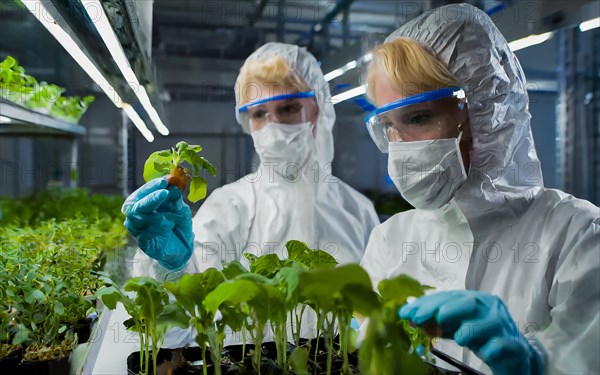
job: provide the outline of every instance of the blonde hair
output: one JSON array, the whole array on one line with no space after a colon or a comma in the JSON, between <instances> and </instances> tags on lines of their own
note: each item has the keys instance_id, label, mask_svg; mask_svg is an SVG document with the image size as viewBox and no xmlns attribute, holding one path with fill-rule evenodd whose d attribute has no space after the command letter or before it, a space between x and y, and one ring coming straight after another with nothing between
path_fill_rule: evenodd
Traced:
<instances>
[{"instance_id":1,"label":"blonde hair","mask_svg":"<svg viewBox=\"0 0 600 375\"><path fill-rule=\"evenodd\" d=\"M399 38L375 47L372 52L373 58L367 69L366 79L367 87L367 97L375 103L375 79L378 74L383 73L388 79L393 89L405 96L409 96L446 87L458 86L458 83L443 63L425 48L415 40L406 38Z\"/></svg>"},{"instance_id":2,"label":"blonde hair","mask_svg":"<svg viewBox=\"0 0 600 375\"><path fill-rule=\"evenodd\" d=\"M257 84L268 85L281 91L289 93L309 91L310 87L291 67L285 59L277 55L266 59L248 61L242 67L235 86L235 90L240 104L245 104L257 98L248 94L248 90L255 89Z\"/></svg>"}]
</instances>

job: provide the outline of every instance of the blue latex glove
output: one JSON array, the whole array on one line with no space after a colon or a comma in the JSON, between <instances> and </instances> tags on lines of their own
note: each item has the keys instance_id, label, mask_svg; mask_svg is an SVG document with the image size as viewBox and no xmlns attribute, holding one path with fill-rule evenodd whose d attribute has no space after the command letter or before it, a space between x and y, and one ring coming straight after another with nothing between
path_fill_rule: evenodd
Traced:
<instances>
[{"instance_id":1,"label":"blue latex glove","mask_svg":"<svg viewBox=\"0 0 600 375\"><path fill-rule=\"evenodd\" d=\"M125 226L136 239L140 248L150 257L158 261L160 265L170 270L179 270L183 268L193 253L194 235L192 231L192 220L191 209L183 202L181 190L174 186L169 186L165 178L157 178L143 185L127 198L122 208L122 212L126 215Z\"/></svg>"},{"instance_id":2,"label":"blue latex glove","mask_svg":"<svg viewBox=\"0 0 600 375\"><path fill-rule=\"evenodd\" d=\"M434 323L441 328L443 337L454 339L456 343L469 348L490 367L495 374L542 374L542 364L539 354L519 331L503 302L499 297L478 291L466 290L462 291L447 291L434 293L417 299L411 303L403 306L399 311L400 318L409 320L415 324L420 325Z\"/></svg>"}]
</instances>

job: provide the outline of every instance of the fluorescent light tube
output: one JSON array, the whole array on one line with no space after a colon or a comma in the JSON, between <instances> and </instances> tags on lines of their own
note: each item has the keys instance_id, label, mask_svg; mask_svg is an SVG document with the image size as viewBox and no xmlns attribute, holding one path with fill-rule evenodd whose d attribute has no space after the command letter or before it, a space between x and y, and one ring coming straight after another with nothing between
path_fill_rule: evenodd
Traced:
<instances>
[{"instance_id":1,"label":"fluorescent light tube","mask_svg":"<svg viewBox=\"0 0 600 375\"><path fill-rule=\"evenodd\" d=\"M332 80L344 74L345 72L342 68L338 68L324 75L325 80L328 81Z\"/></svg>"},{"instance_id":2,"label":"fluorescent light tube","mask_svg":"<svg viewBox=\"0 0 600 375\"><path fill-rule=\"evenodd\" d=\"M366 87L367 86L364 85L357 87L332 97L332 100L334 104L338 104L344 101L366 93Z\"/></svg>"},{"instance_id":3,"label":"fluorescent light tube","mask_svg":"<svg viewBox=\"0 0 600 375\"><path fill-rule=\"evenodd\" d=\"M332 80L344 74L350 70L354 69L358 67L359 63L366 63L372 60L372 53L367 53L359 59L348 62L345 66L341 67L330 72L324 75L325 80L328 81Z\"/></svg>"},{"instance_id":4,"label":"fluorescent light tube","mask_svg":"<svg viewBox=\"0 0 600 375\"><path fill-rule=\"evenodd\" d=\"M154 137L143 121L131 106L123 102L112 86L94 64L82 50L69 34L59 26L52 14L42 1L38 0L21 0L27 8L61 45L88 75L103 91L113 102L119 108L123 108L134 124L149 142L153 141ZM57 10L52 6L55 12Z\"/></svg>"},{"instance_id":5,"label":"fluorescent light tube","mask_svg":"<svg viewBox=\"0 0 600 375\"><path fill-rule=\"evenodd\" d=\"M596 28L600 27L600 17L599 17L581 23L579 26L580 31L583 32Z\"/></svg>"},{"instance_id":6,"label":"fluorescent light tube","mask_svg":"<svg viewBox=\"0 0 600 375\"><path fill-rule=\"evenodd\" d=\"M540 34L534 34L524 38L513 41L508 44L510 49L514 52L515 51L539 44L553 37L553 31Z\"/></svg>"},{"instance_id":7,"label":"fluorescent light tube","mask_svg":"<svg viewBox=\"0 0 600 375\"><path fill-rule=\"evenodd\" d=\"M118 107L122 106L122 100L111 85L93 63L81 49L68 33L63 30L58 24L49 10L45 6L42 1L22 0L23 3L27 8L63 47L90 77L105 93L113 102Z\"/></svg>"},{"instance_id":8,"label":"fluorescent light tube","mask_svg":"<svg viewBox=\"0 0 600 375\"><path fill-rule=\"evenodd\" d=\"M159 132L163 135L168 135L169 131L161 119L155 108L151 103L150 99L144 87L140 83L131 67L120 42L111 25L102 5L99 0L82 0L82 4L100 35L124 77L140 101L141 104L156 127Z\"/></svg>"},{"instance_id":9,"label":"fluorescent light tube","mask_svg":"<svg viewBox=\"0 0 600 375\"><path fill-rule=\"evenodd\" d=\"M154 142L154 136L146 126L146 125L131 105L124 103L122 108L131 120L136 127L142 134L148 142Z\"/></svg>"}]
</instances>

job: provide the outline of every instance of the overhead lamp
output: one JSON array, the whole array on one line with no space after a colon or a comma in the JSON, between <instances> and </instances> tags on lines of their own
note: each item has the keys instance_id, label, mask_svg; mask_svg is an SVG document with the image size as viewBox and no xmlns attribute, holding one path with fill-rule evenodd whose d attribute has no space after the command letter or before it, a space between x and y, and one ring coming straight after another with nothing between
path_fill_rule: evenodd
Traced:
<instances>
[{"instance_id":1,"label":"overhead lamp","mask_svg":"<svg viewBox=\"0 0 600 375\"><path fill-rule=\"evenodd\" d=\"M50 33L61 45L86 73L102 90L117 107L123 109L134 124L149 142L153 141L154 137L143 121L130 105L124 103L122 99L100 71L68 33L60 27L54 16L41 0L21 0L30 12ZM58 12L55 8L53 12Z\"/></svg>"},{"instance_id":2,"label":"overhead lamp","mask_svg":"<svg viewBox=\"0 0 600 375\"><path fill-rule=\"evenodd\" d=\"M152 104L145 88L140 83L131 66L119 40L112 27L102 5L99 0L82 0L82 3L93 24L96 28L114 60L131 88L139 99L142 106L145 110L158 131L163 135L168 135L169 131L161 119L158 113Z\"/></svg>"},{"instance_id":3,"label":"overhead lamp","mask_svg":"<svg viewBox=\"0 0 600 375\"><path fill-rule=\"evenodd\" d=\"M332 100L334 104L338 104L344 101L355 97L366 93L366 85L362 85L357 87L339 94L332 97Z\"/></svg>"},{"instance_id":4,"label":"overhead lamp","mask_svg":"<svg viewBox=\"0 0 600 375\"><path fill-rule=\"evenodd\" d=\"M0 116L0 124L3 124L12 123L12 119L8 117L2 116Z\"/></svg>"},{"instance_id":5,"label":"overhead lamp","mask_svg":"<svg viewBox=\"0 0 600 375\"><path fill-rule=\"evenodd\" d=\"M524 38L512 41L508 44L510 49L514 52L515 51L545 42L545 41L550 39L553 35L552 31L541 34L534 34Z\"/></svg>"},{"instance_id":6,"label":"overhead lamp","mask_svg":"<svg viewBox=\"0 0 600 375\"><path fill-rule=\"evenodd\" d=\"M139 115L130 104L124 103L122 108L131 120L134 125L142 134L146 139L150 142L154 141L154 137L144 122Z\"/></svg>"},{"instance_id":7,"label":"overhead lamp","mask_svg":"<svg viewBox=\"0 0 600 375\"><path fill-rule=\"evenodd\" d=\"M600 27L600 17L592 19L582 22L579 26L580 31L583 32L596 28Z\"/></svg>"},{"instance_id":8,"label":"overhead lamp","mask_svg":"<svg viewBox=\"0 0 600 375\"><path fill-rule=\"evenodd\" d=\"M372 53L368 53L360 58L361 59L351 61L344 65L344 66L334 70L324 75L325 81L330 81L344 74L349 71L358 67L359 63L364 63L368 62L372 60Z\"/></svg>"}]
</instances>

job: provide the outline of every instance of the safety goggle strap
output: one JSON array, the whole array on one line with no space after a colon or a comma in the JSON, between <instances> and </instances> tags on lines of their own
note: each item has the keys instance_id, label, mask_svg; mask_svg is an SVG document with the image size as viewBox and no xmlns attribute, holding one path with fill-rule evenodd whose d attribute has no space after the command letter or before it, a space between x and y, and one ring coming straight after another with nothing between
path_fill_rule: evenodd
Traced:
<instances>
[{"instance_id":1,"label":"safety goggle strap","mask_svg":"<svg viewBox=\"0 0 600 375\"><path fill-rule=\"evenodd\" d=\"M284 94L262 99L252 102L240 107L239 111L240 113L249 111L247 110L254 106L266 103L272 101L300 98L308 98L315 97L315 93L311 91L309 92L301 92L289 94Z\"/></svg>"}]
</instances>

